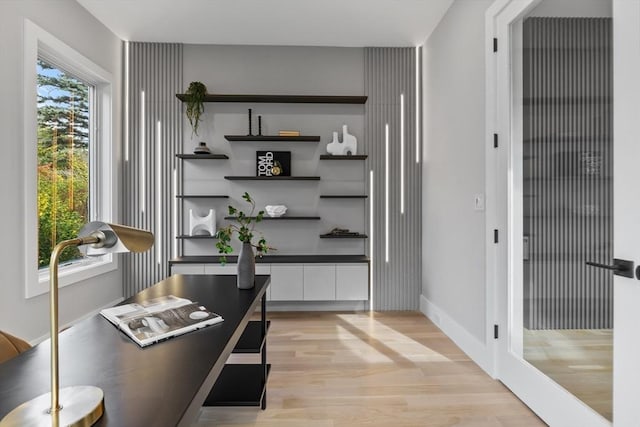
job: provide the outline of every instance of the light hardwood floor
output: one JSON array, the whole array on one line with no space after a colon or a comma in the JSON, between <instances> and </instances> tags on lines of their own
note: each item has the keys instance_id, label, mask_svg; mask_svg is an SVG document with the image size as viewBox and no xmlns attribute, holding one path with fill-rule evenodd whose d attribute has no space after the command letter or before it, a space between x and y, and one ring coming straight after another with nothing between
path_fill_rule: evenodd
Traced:
<instances>
[{"instance_id":1,"label":"light hardwood floor","mask_svg":"<svg viewBox=\"0 0 640 427\"><path fill-rule=\"evenodd\" d=\"M530 363L591 407L607 419L612 421L613 335L613 330L609 329L577 330L528 330L524 329L524 358Z\"/></svg>"},{"instance_id":2,"label":"light hardwood floor","mask_svg":"<svg viewBox=\"0 0 640 427\"><path fill-rule=\"evenodd\" d=\"M267 426L272 427L409 426L524 427L545 425L501 383L490 378L458 348L434 325L420 313L395 312L375 313L270 313L271 325L268 338L268 359L272 366L267 395L267 408L264 412L258 408L203 408L196 427L225 426Z\"/></svg>"}]
</instances>

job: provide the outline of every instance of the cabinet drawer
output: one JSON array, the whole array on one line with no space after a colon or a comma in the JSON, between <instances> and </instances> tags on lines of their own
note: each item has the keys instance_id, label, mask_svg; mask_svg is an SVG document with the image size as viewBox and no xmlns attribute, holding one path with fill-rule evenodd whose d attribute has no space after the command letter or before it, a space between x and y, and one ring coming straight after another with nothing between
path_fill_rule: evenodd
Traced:
<instances>
[{"instance_id":1,"label":"cabinet drawer","mask_svg":"<svg viewBox=\"0 0 640 427\"><path fill-rule=\"evenodd\" d=\"M304 301L331 301L336 299L336 269L335 265L311 264L304 264Z\"/></svg>"},{"instance_id":2,"label":"cabinet drawer","mask_svg":"<svg viewBox=\"0 0 640 427\"><path fill-rule=\"evenodd\" d=\"M303 300L303 269L302 265L271 264L271 272L270 299L274 301L299 301Z\"/></svg>"},{"instance_id":3,"label":"cabinet drawer","mask_svg":"<svg viewBox=\"0 0 640 427\"><path fill-rule=\"evenodd\" d=\"M368 265L364 264L350 264L340 265L336 265L336 300L368 300L369 296L369 278Z\"/></svg>"}]
</instances>

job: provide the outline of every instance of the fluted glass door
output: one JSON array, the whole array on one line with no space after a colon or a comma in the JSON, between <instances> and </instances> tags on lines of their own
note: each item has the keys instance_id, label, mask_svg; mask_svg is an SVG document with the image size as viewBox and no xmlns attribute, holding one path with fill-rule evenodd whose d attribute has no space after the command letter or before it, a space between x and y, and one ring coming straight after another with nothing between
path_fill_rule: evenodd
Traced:
<instances>
[{"instance_id":1,"label":"fluted glass door","mask_svg":"<svg viewBox=\"0 0 640 427\"><path fill-rule=\"evenodd\" d=\"M521 68L514 68L514 81L522 83L516 92L521 117L515 117L521 140L518 148L520 171L513 197L521 212L522 246L522 358L609 420L612 416L613 282L611 271L586 265L588 261L611 264L613 242L612 183L612 23L609 17L572 17L547 15L535 9L522 22L517 30L521 32Z\"/></svg>"}]
</instances>

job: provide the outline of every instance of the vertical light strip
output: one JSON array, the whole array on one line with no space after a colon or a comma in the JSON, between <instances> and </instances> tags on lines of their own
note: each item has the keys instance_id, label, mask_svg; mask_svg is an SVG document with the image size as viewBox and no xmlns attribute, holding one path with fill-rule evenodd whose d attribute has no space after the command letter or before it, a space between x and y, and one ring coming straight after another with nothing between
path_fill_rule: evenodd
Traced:
<instances>
[{"instance_id":1,"label":"vertical light strip","mask_svg":"<svg viewBox=\"0 0 640 427\"><path fill-rule=\"evenodd\" d=\"M125 41L124 44L124 66L125 70L124 75L125 75L124 82L125 87L124 92L124 145L125 143L124 152L124 158L125 162L129 162L129 149L130 139L129 132L130 126L129 109L130 97L129 93L130 71L129 46L129 42Z\"/></svg>"},{"instance_id":2,"label":"vertical light strip","mask_svg":"<svg viewBox=\"0 0 640 427\"><path fill-rule=\"evenodd\" d=\"M156 169L156 215L156 260L158 264L162 263L162 217L162 161L162 146L161 123L158 119L157 125Z\"/></svg>"},{"instance_id":3,"label":"vertical light strip","mask_svg":"<svg viewBox=\"0 0 640 427\"><path fill-rule=\"evenodd\" d=\"M389 126L387 122L385 125L385 262L389 263L389 171Z\"/></svg>"},{"instance_id":4,"label":"vertical light strip","mask_svg":"<svg viewBox=\"0 0 640 427\"><path fill-rule=\"evenodd\" d=\"M415 104L416 102L415 108L416 112L415 123L416 127L415 131L416 147L416 163L420 163L420 74L419 76L420 68L420 46L416 46L415 51Z\"/></svg>"},{"instance_id":5,"label":"vertical light strip","mask_svg":"<svg viewBox=\"0 0 640 427\"><path fill-rule=\"evenodd\" d=\"M401 201L400 206L400 213L404 215L405 207L405 140L404 117L404 93L400 93L400 155L401 159L400 164L400 197Z\"/></svg>"},{"instance_id":6,"label":"vertical light strip","mask_svg":"<svg viewBox=\"0 0 640 427\"><path fill-rule=\"evenodd\" d=\"M144 89L141 93L141 101L140 132L140 207L141 213L145 213L146 204L146 192L145 188L146 186L145 177L146 173L145 162L145 156L146 152L145 141L146 136L145 127L146 122L145 117L145 94Z\"/></svg>"},{"instance_id":7,"label":"vertical light strip","mask_svg":"<svg viewBox=\"0 0 640 427\"><path fill-rule=\"evenodd\" d=\"M173 224L173 257L178 257L178 238L177 240L178 232L178 204L177 199L178 185L177 170L175 167L173 170L172 182L173 192L172 196Z\"/></svg>"},{"instance_id":8,"label":"vertical light strip","mask_svg":"<svg viewBox=\"0 0 640 427\"><path fill-rule=\"evenodd\" d=\"M372 311L374 306L373 302L374 276L373 272L374 254L374 174L373 170L370 170L369 181L369 196L370 200L369 213L369 269L369 310Z\"/></svg>"}]
</instances>

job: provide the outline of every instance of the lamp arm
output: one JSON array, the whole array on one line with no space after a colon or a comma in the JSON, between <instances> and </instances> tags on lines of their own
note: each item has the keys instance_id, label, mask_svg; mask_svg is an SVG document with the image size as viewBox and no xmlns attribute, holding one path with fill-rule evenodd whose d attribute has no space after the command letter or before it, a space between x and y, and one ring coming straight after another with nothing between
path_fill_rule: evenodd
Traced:
<instances>
[{"instance_id":1,"label":"lamp arm","mask_svg":"<svg viewBox=\"0 0 640 427\"><path fill-rule=\"evenodd\" d=\"M99 235L92 235L84 237L72 239L60 242L54 248L51 254L49 266L50 282L50 315L51 357L51 403L50 412L53 413L57 412L61 409L59 403L59 382L58 341L58 270L59 258L61 254L66 248L79 246L89 244L99 243L101 239Z\"/></svg>"}]
</instances>

